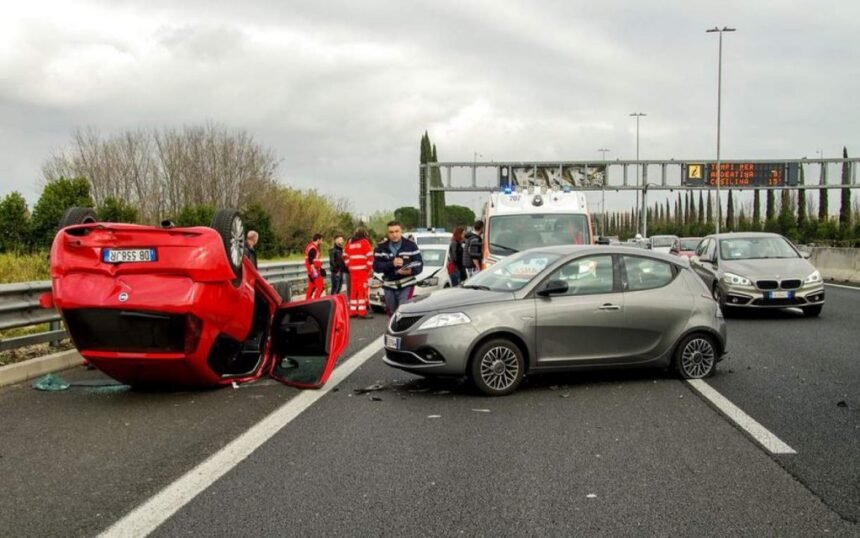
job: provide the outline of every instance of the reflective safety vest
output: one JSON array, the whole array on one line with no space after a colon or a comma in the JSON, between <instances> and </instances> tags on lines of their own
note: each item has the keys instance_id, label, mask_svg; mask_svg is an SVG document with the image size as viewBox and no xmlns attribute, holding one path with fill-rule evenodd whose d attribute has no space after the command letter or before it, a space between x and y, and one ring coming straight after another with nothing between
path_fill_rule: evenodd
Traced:
<instances>
[{"instance_id":1,"label":"reflective safety vest","mask_svg":"<svg viewBox=\"0 0 860 538\"><path fill-rule=\"evenodd\" d=\"M310 276L315 272L318 277L319 274L322 267L322 262L320 255L319 247L312 240L306 247L304 251L304 262L307 274Z\"/></svg>"},{"instance_id":2,"label":"reflective safety vest","mask_svg":"<svg viewBox=\"0 0 860 538\"><path fill-rule=\"evenodd\" d=\"M370 242L366 239L355 240L351 239L344 248L343 258L348 270L352 273L357 273L365 271L369 274L372 273L373 259L373 248Z\"/></svg>"}]
</instances>

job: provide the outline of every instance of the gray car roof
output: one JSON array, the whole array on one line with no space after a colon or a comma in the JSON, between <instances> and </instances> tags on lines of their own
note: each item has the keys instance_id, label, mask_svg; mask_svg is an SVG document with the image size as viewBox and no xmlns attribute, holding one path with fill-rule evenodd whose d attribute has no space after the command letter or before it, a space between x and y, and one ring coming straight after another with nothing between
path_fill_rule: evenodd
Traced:
<instances>
[{"instance_id":1,"label":"gray car roof","mask_svg":"<svg viewBox=\"0 0 860 538\"><path fill-rule=\"evenodd\" d=\"M688 266L688 260L685 258L660 252L620 245L560 245L562 246L542 247L533 248L528 250L540 252L545 252L556 253L563 256L578 254L610 254L633 255L652 258L673 263L684 266Z\"/></svg>"}]
</instances>

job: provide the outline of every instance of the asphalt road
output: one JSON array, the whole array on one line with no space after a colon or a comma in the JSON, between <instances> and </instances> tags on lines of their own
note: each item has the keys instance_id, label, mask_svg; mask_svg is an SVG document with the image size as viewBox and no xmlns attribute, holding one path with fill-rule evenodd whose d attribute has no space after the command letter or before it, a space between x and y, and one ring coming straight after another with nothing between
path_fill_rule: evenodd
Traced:
<instances>
[{"instance_id":1,"label":"asphalt road","mask_svg":"<svg viewBox=\"0 0 860 538\"><path fill-rule=\"evenodd\" d=\"M797 455L772 456L682 382L660 371L596 373L532 378L514 395L495 399L481 398L460 382L427 382L384 366L376 356L159 527L155 535L655 535L808 535L860 536L860 340L858 336L860 291L828 287L828 303L820 319L805 319L792 312L747 315L729 320L731 354L708 383L797 451ZM76 387L61 393L40 393L23 384L0 392L0 477L0 535L91 535L101 531L300 391L268 381L241 388L189 393L99 393L97 388ZM354 324L350 354L383 332L383 317ZM357 396L353 389L384 382L382 391ZM78 369L66 377L98 380L98 373Z\"/></svg>"}]
</instances>

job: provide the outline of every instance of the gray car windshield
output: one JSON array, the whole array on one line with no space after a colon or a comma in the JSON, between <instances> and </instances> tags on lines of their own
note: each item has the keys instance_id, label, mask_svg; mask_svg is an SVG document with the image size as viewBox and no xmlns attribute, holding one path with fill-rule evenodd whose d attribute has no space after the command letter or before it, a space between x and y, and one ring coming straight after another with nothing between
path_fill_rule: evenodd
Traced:
<instances>
[{"instance_id":1,"label":"gray car windshield","mask_svg":"<svg viewBox=\"0 0 860 538\"><path fill-rule=\"evenodd\" d=\"M446 255L446 250L435 248L437 249L427 249L421 250L422 258L424 265L431 266L442 266Z\"/></svg>"},{"instance_id":2,"label":"gray car windshield","mask_svg":"<svg viewBox=\"0 0 860 538\"><path fill-rule=\"evenodd\" d=\"M798 254L790 244L783 237L746 237L742 238L720 239L720 250L721 258L727 260L790 258L799 258Z\"/></svg>"},{"instance_id":3,"label":"gray car windshield","mask_svg":"<svg viewBox=\"0 0 860 538\"><path fill-rule=\"evenodd\" d=\"M681 239L680 244L681 250L690 251L694 251L697 247L701 240L699 237L694 239Z\"/></svg>"},{"instance_id":4,"label":"gray car windshield","mask_svg":"<svg viewBox=\"0 0 860 538\"><path fill-rule=\"evenodd\" d=\"M517 291L530 282L548 266L560 258L559 254L543 252L528 251L510 256L498 263L493 265L467 280L462 287L481 289L492 291Z\"/></svg>"},{"instance_id":5,"label":"gray car windshield","mask_svg":"<svg viewBox=\"0 0 860 538\"><path fill-rule=\"evenodd\" d=\"M490 254L506 256L516 252L532 248L558 245L591 244L587 218L585 214L522 214L520 215L503 215L490 218L488 229L489 236L488 243Z\"/></svg>"},{"instance_id":6,"label":"gray car windshield","mask_svg":"<svg viewBox=\"0 0 860 538\"><path fill-rule=\"evenodd\" d=\"M653 236L651 242L652 248L657 247L670 247L677 238L673 236Z\"/></svg>"}]
</instances>

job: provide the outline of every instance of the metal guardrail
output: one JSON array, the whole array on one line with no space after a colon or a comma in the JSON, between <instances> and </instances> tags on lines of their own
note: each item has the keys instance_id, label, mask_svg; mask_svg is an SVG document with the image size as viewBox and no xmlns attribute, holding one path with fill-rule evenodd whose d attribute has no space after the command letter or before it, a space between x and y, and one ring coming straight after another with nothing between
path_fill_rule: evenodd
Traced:
<instances>
[{"instance_id":1,"label":"metal guardrail","mask_svg":"<svg viewBox=\"0 0 860 538\"><path fill-rule=\"evenodd\" d=\"M68 333L62 325L62 317L55 309L43 309L39 304L39 295L51 291L51 281L35 281L0 285L0 331L4 330L29 327L49 323L49 330L0 340L0 352L17 349L25 346L49 342L57 346L61 340L68 338ZM262 276L275 288L285 301L289 301L296 292L305 291L306 274L303 262L261 264L258 269ZM328 262L322 265L328 270Z\"/></svg>"}]
</instances>

